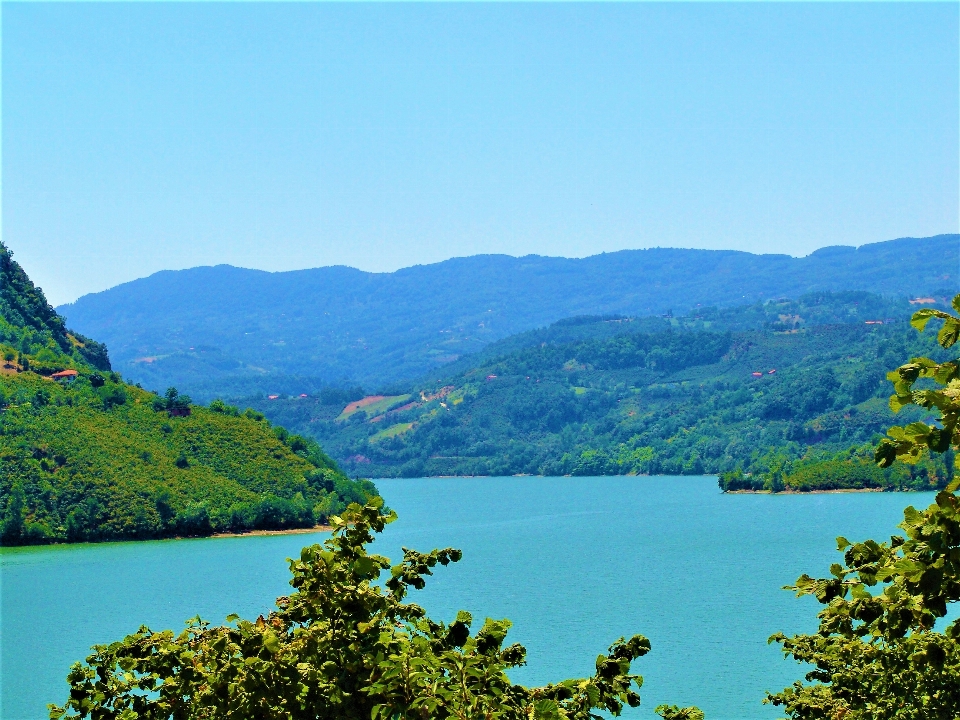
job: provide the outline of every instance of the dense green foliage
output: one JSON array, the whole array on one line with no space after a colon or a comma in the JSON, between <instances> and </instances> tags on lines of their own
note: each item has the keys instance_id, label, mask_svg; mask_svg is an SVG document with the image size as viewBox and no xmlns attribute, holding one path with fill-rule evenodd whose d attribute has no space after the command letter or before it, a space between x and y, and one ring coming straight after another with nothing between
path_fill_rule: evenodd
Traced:
<instances>
[{"instance_id":1,"label":"dense green foliage","mask_svg":"<svg viewBox=\"0 0 960 720\"><path fill-rule=\"evenodd\" d=\"M364 502L377 493L371 482L348 479L314 441L272 426L260 413L215 402L208 408L197 407L171 387L163 398L123 382L118 374L102 370L107 361L91 366L74 336L66 331L39 291L4 249L3 302L0 383L0 541L3 545L201 535L215 532L312 527L353 502ZM51 374L64 369L75 371L75 376L55 380Z\"/></svg>"},{"instance_id":2,"label":"dense green foliage","mask_svg":"<svg viewBox=\"0 0 960 720\"><path fill-rule=\"evenodd\" d=\"M838 546L844 561L831 566L831 577L816 579L803 574L792 589L799 595L811 595L826 607L819 613L818 633L788 637L779 633L770 639L781 644L786 655L815 666L805 679L766 700L783 707L794 720L955 720L960 706L960 621L951 610L951 604L960 601L960 498L955 481L923 512L909 506L904 512L903 533L882 544L872 540L856 543L838 537ZM956 420L960 394L960 360L937 361L918 356L889 375L895 389L889 403L897 411L914 404L936 413L935 420L890 428L890 439L877 446L877 464L890 467L898 458L914 464L930 452L956 451L960 446ZM944 350L956 344L960 319L941 311L924 310L914 315L913 324L921 330L933 315L945 321L937 338ZM923 378L934 382L934 387L916 387ZM960 296L955 297L952 307L960 313Z\"/></svg>"},{"instance_id":3,"label":"dense green foliage","mask_svg":"<svg viewBox=\"0 0 960 720\"><path fill-rule=\"evenodd\" d=\"M434 566L460 561L461 551L450 548L423 553L405 549L403 561L391 568L389 558L367 553L367 546L394 516L384 516L377 502L364 507L352 505L342 519L334 518L335 534L322 545L307 546L290 564L294 594L278 599L276 610L251 622L230 615L227 626L213 627L196 617L180 635L145 628L109 646L96 646L85 664L76 663L70 671L71 697L64 706L51 708L51 718L140 718L152 720L240 718L280 719L378 720L467 718L509 720L600 720L599 710L617 716L625 705L638 706L641 677L630 673L632 661L650 652L650 642L640 635L616 641L596 662L596 675L535 688L512 684L505 671L525 663L526 650L518 644L504 645L510 621L489 619L473 634L471 614L461 611L449 624L432 620L419 605L403 602L411 589L422 589ZM702 720L699 710L663 706L657 709L664 718Z\"/></svg>"},{"instance_id":4,"label":"dense green foliage","mask_svg":"<svg viewBox=\"0 0 960 720\"><path fill-rule=\"evenodd\" d=\"M276 274L221 266L161 273L85 297L60 309L74 327L109 344L116 365L126 376L150 388L178 387L207 401L223 394L314 393L323 385L354 383L377 386L418 376L505 337L579 314L646 316L710 305L726 307L822 291L860 290L887 295L948 295L957 291L957 234L924 239L906 239L861 246L823 248L804 258L736 252L660 248L609 253L582 259L537 257L476 256L403 269L393 273L368 273L340 266ZM925 254L944 259L943 264L920 266L902 273L901 259Z\"/></svg>"},{"instance_id":5,"label":"dense green foliage","mask_svg":"<svg viewBox=\"0 0 960 720\"><path fill-rule=\"evenodd\" d=\"M194 406L189 416L172 418L164 407L159 413L153 405L163 399L108 376L100 387L94 387L89 374L62 385L29 372L0 376L0 489L3 544L161 537L172 535L202 535L214 532L310 527L342 509L347 501L361 501L376 491L370 483L350 480L323 454L316 442L273 427L256 412L242 414L220 402L209 409Z\"/></svg>"},{"instance_id":6,"label":"dense green foliage","mask_svg":"<svg viewBox=\"0 0 960 720\"><path fill-rule=\"evenodd\" d=\"M948 458L887 470L877 469L862 450L890 425L893 416L885 399L885 371L906 356L941 351L930 338L919 337L907 324L912 307L904 300L887 300L864 293L818 293L793 301L776 301L733 309L702 308L683 318L576 318L500 342L412 386L397 385L394 408L377 401L378 411L342 415L343 405L328 405L318 398L245 399L274 420L316 438L348 470L376 476L545 474L724 474L727 489L942 488L953 472ZM413 391L415 403L404 398Z\"/></svg>"},{"instance_id":7,"label":"dense green foliage","mask_svg":"<svg viewBox=\"0 0 960 720\"><path fill-rule=\"evenodd\" d=\"M939 414L937 425L917 421L904 427L893 427L888 431L889 439L885 439L878 448L876 456L879 465L890 466L898 457L914 464L929 451L945 452L960 443L960 361L953 358L943 363L927 357L916 357L887 375L894 386L894 394L890 399L890 406L894 413L911 406L917 406ZM939 344L946 349L952 347L960 336L960 319L944 311L932 308L926 308L914 314L911 324L922 332L931 319L936 318L944 321L937 336ZM960 313L960 294L953 299L952 308Z\"/></svg>"}]
</instances>

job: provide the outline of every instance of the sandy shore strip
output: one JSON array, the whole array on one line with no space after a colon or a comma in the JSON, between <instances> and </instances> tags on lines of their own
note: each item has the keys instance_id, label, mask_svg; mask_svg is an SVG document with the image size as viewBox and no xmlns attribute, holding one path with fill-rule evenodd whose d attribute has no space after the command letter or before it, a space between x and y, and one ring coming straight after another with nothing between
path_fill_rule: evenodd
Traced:
<instances>
[{"instance_id":1,"label":"sandy shore strip","mask_svg":"<svg viewBox=\"0 0 960 720\"><path fill-rule=\"evenodd\" d=\"M319 525L309 528L295 528L279 530L253 530L244 532L230 533L215 533L211 535L200 537L213 538L222 538L241 537L258 536L281 535L308 534L312 533L331 532L334 527L325 525ZM185 538L175 538L178 539L187 539Z\"/></svg>"}]
</instances>

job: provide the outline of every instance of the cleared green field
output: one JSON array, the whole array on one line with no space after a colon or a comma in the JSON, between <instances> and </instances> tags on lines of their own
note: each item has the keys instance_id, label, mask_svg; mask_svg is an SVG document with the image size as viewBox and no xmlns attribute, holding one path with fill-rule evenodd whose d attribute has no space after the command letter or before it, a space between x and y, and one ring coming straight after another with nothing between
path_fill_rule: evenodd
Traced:
<instances>
[{"instance_id":1,"label":"cleared green field","mask_svg":"<svg viewBox=\"0 0 960 720\"><path fill-rule=\"evenodd\" d=\"M407 423L399 423L391 426L369 437L368 442L375 442L400 435L407 432L413 428L414 423L411 422Z\"/></svg>"}]
</instances>

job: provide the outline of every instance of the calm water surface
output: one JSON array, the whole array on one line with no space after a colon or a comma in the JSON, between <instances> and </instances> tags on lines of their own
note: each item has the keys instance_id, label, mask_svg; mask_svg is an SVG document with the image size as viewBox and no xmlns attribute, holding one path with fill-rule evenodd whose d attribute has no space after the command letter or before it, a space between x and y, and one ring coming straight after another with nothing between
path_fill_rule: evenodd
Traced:
<instances>
[{"instance_id":1,"label":"calm water surface","mask_svg":"<svg viewBox=\"0 0 960 720\"><path fill-rule=\"evenodd\" d=\"M530 684L592 674L595 657L619 636L643 633L651 639L653 651L633 665L645 678L642 707L625 715L651 719L653 707L662 702L700 705L709 720L778 718L776 710L760 704L765 690L778 690L801 676L804 670L765 642L774 631L798 632L814 629L817 604L778 589L804 572L822 575L837 557L834 538L841 534L853 539L889 537L907 504L925 508L933 494L721 495L713 478L514 478L414 479L378 481L381 492L400 516L377 543L377 551L397 560L401 545L425 550L438 546L462 547L465 559L440 571L415 599L433 615L450 620L458 609L469 609L477 619L509 617L515 624L510 638L527 646L529 665L513 673L514 680ZM0 551L0 715L4 720L45 718L45 703L65 700L68 665L85 656L90 645L115 640L145 624L154 629L178 628L192 615L218 622L233 611L249 618L268 611L276 597L289 592L286 558L296 556L303 545L324 539L318 534L7 549Z\"/></svg>"}]
</instances>

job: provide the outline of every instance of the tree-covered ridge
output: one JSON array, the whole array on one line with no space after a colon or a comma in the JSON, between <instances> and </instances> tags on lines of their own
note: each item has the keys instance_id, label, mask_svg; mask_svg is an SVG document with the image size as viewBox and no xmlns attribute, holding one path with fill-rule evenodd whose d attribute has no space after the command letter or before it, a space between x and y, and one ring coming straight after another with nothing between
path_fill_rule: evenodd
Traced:
<instances>
[{"instance_id":1,"label":"tree-covered ridge","mask_svg":"<svg viewBox=\"0 0 960 720\"><path fill-rule=\"evenodd\" d=\"M243 411L219 401L203 409L172 388L162 397L123 382L119 375L89 363L79 339L65 330L62 319L52 312L44 297L4 249L4 271L0 382L0 545L153 538L175 535L202 535L220 531L313 527L353 502L364 502L377 494L372 482L349 479L314 441L273 426L254 410Z\"/></svg>"},{"instance_id":2,"label":"tree-covered ridge","mask_svg":"<svg viewBox=\"0 0 960 720\"><path fill-rule=\"evenodd\" d=\"M724 307L698 305L684 313L639 317L617 315L597 316L585 315L569 317L544 327L517 334L493 343L482 350L433 372L430 377L442 378L526 348L542 345L562 345L585 341L593 341L628 334L655 334L670 329L674 330L723 332L746 331L792 332L824 325L851 324L874 324L907 319L918 302L902 297L886 297L862 291L821 292L803 294L795 299L783 298L751 304ZM949 295L926 299L945 307L949 305Z\"/></svg>"},{"instance_id":3,"label":"tree-covered ridge","mask_svg":"<svg viewBox=\"0 0 960 720\"><path fill-rule=\"evenodd\" d=\"M219 402L208 408L192 406L190 416L171 416L166 408L155 409L156 395L125 384L116 377L84 374L69 384L60 384L30 372L0 376L0 490L3 496L3 543L155 538L173 535L201 535L213 532L310 527L341 510L348 501L362 501L376 492L371 483L349 480L314 442L271 426L256 412L241 413Z\"/></svg>"},{"instance_id":4,"label":"tree-covered ridge","mask_svg":"<svg viewBox=\"0 0 960 720\"><path fill-rule=\"evenodd\" d=\"M795 298L811 292L858 290L887 295L952 296L957 290L958 235L896 240L860 246L823 248L804 258L726 251L656 248L608 253L580 259L483 255L406 268L390 273L368 273L342 266L273 273L222 266L163 272L90 295L60 309L72 326L109 344L116 367L127 377L150 388L179 387L206 401L223 394L315 392L323 384L357 383L373 387L417 377L509 336L577 315L652 316L704 306L730 307L784 296ZM939 260L915 265L910 273L902 272L902 258L922 256Z\"/></svg>"},{"instance_id":5,"label":"tree-covered ridge","mask_svg":"<svg viewBox=\"0 0 960 720\"><path fill-rule=\"evenodd\" d=\"M67 329L64 321L49 304L40 289L35 286L4 244L0 241L0 341L26 356L30 355L35 357L37 369L63 369L71 366L71 360L87 363L101 370L110 370L110 365L105 346Z\"/></svg>"},{"instance_id":6,"label":"tree-covered ridge","mask_svg":"<svg viewBox=\"0 0 960 720\"><path fill-rule=\"evenodd\" d=\"M765 467L757 472L744 472L740 469L720 474L719 485L725 491L747 491L798 492L865 489L880 490L915 490L938 489L947 485L955 477L955 454L951 449L941 456L925 457L911 466L900 465L884 468L874 462L874 446L868 443L839 450L816 446L808 448L804 455L798 459L792 459L784 453L770 453L765 459Z\"/></svg>"},{"instance_id":7,"label":"tree-covered ridge","mask_svg":"<svg viewBox=\"0 0 960 720\"><path fill-rule=\"evenodd\" d=\"M411 386L396 385L396 394L412 392L418 402L401 402L377 415L354 413L345 422L336 420L344 406L296 397L253 401L257 408L289 427L313 434L346 467L372 475L647 474L730 473L746 480L734 487L756 489L788 480L798 490L837 487L830 473L865 462L852 448L869 443L891 423L884 370L906 356L942 352L932 338L917 335L906 322L913 307L905 300L887 300L864 293L818 294L791 301L776 301L733 310L702 308L689 316L668 318L579 318L503 341L451 367L452 375L437 374ZM943 486L951 471L942 460L884 472L872 466L860 475L867 486L908 488ZM814 470L822 471L823 483L813 482Z\"/></svg>"}]
</instances>

